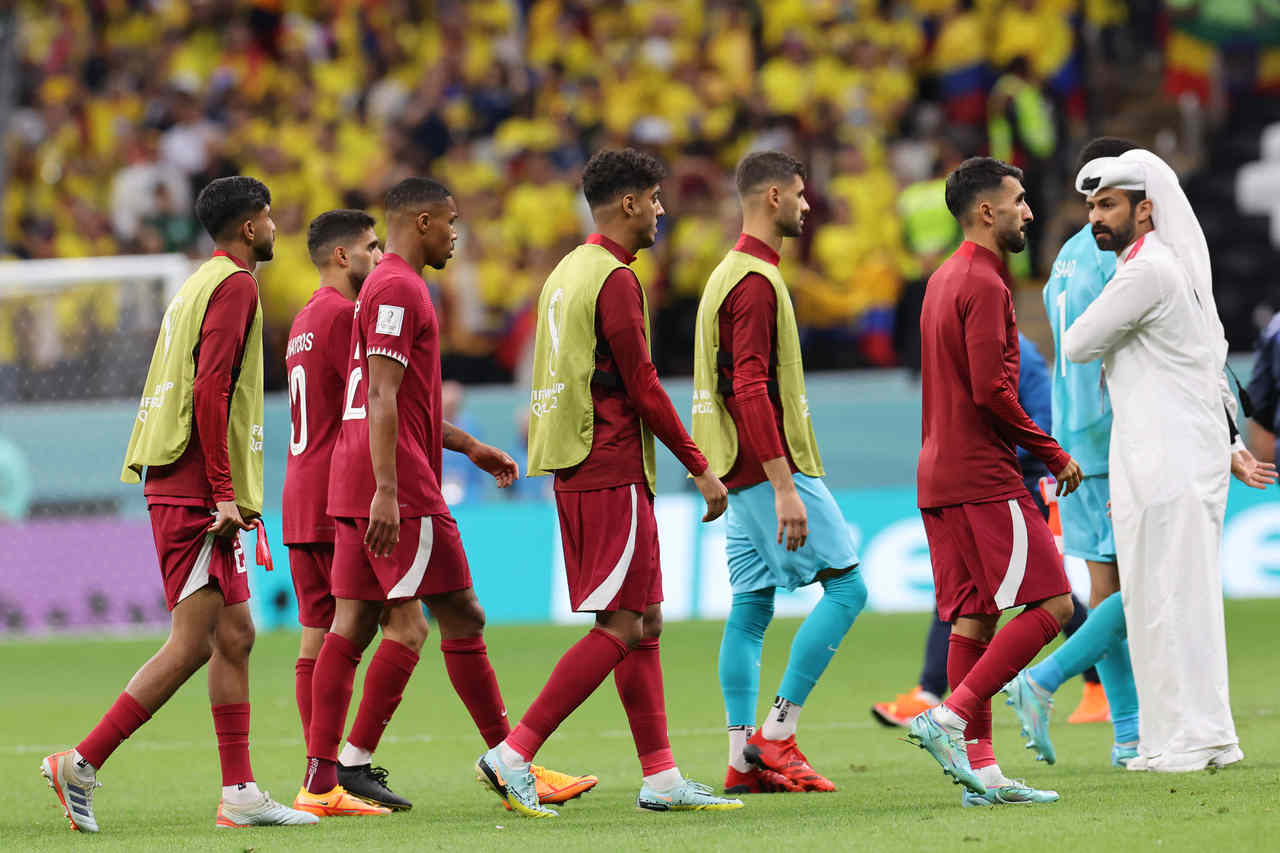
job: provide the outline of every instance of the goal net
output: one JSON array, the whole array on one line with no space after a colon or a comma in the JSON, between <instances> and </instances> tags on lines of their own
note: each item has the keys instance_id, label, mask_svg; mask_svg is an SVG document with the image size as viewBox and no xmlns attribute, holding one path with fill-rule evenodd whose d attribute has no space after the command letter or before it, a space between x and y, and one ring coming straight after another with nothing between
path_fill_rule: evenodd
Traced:
<instances>
[{"instance_id":1,"label":"goal net","mask_svg":"<svg viewBox=\"0 0 1280 853\"><path fill-rule=\"evenodd\" d=\"M0 262L0 637L53 632L164 626L168 619L156 573L156 557L140 488L119 482L122 455L165 307L194 266L184 255L165 255Z\"/></svg>"}]
</instances>

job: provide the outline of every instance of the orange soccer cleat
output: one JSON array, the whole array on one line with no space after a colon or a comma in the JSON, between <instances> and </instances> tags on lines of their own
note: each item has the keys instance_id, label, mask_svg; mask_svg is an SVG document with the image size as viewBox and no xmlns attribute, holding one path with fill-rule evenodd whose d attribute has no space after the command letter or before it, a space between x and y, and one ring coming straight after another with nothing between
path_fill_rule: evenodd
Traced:
<instances>
[{"instance_id":1,"label":"orange soccer cleat","mask_svg":"<svg viewBox=\"0 0 1280 853\"><path fill-rule=\"evenodd\" d=\"M872 708L873 717L885 726L895 726L906 727L915 716L939 704L940 698L916 685L911 691L897 696L893 701L875 703Z\"/></svg>"},{"instance_id":2,"label":"orange soccer cleat","mask_svg":"<svg viewBox=\"0 0 1280 853\"><path fill-rule=\"evenodd\" d=\"M724 786L724 794L732 795L801 792L802 788L791 781L785 776L772 770L754 767L743 773L730 765L727 770Z\"/></svg>"},{"instance_id":3,"label":"orange soccer cleat","mask_svg":"<svg viewBox=\"0 0 1280 853\"><path fill-rule=\"evenodd\" d=\"M530 771L534 777L539 802L543 804L559 804L581 796L597 784L599 778L593 775L575 776L550 769L531 763ZM511 811L510 805L506 804L506 810Z\"/></svg>"},{"instance_id":4,"label":"orange soccer cleat","mask_svg":"<svg viewBox=\"0 0 1280 853\"><path fill-rule=\"evenodd\" d=\"M747 761L757 767L771 770L781 775L804 792L832 792L836 790L833 783L812 768L807 759L797 747L794 735L782 740L770 740L763 737L762 731L757 731L748 740L743 754Z\"/></svg>"},{"instance_id":5,"label":"orange soccer cleat","mask_svg":"<svg viewBox=\"0 0 1280 853\"><path fill-rule=\"evenodd\" d=\"M294 809L321 817L386 815L391 813L390 809L367 802L350 794L341 785L337 785L331 790L323 794L313 794L307 791L305 787L301 788L293 804Z\"/></svg>"},{"instance_id":6,"label":"orange soccer cleat","mask_svg":"<svg viewBox=\"0 0 1280 853\"><path fill-rule=\"evenodd\" d=\"M1068 718L1067 723L1098 723L1110 721L1109 705L1102 685L1085 682L1083 694L1080 703Z\"/></svg>"}]
</instances>

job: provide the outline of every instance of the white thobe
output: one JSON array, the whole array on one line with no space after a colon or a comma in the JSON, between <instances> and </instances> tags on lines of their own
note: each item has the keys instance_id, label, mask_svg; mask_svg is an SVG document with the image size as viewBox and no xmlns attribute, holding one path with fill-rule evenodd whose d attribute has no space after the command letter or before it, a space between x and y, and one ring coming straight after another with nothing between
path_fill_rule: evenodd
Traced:
<instances>
[{"instance_id":1,"label":"white thobe","mask_svg":"<svg viewBox=\"0 0 1280 853\"><path fill-rule=\"evenodd\" d=\"M1169 767L1190 767L1206 754L1239 744L1229 705L1228 673L1219 553L1230 474L1230 440L1226 414L1236 409L1222 369L1226 345L1211 295L1198 295L1187 271L1154 231L1124 251L1113 279L1063 336L1064 354L1075 363L1102 358L1114 414L1109 455L1113 523L1121 588L1140 711L1139 754Z\"/></svg>"}]
</instances>

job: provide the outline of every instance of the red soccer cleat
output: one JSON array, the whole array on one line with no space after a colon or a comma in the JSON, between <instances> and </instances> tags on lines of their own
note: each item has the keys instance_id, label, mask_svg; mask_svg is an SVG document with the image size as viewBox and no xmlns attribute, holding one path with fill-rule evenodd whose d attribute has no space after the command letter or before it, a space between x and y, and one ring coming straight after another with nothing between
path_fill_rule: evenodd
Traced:
<instances>
[{"instance_id":1,"label":"red soccer cleat","mask_svg":"<svg viewBox=\"0 0 1280 853\"><path fill-rule=\"evenodd\" d=\"M756 731L748 740L743 754L747 761L759 768L771 770L781 775L802 791L817 792L832 792L837 789L834 784L811 767L807 759L797 747L794 735L782 740L769 740L764 738L761 731Z\"/></svg>"},{"instance_id":2,"label":"red soccer cleat","mask_svg":"<svg viewBox=\"0 0 1280 853\"><path fill-rule=\"evenodd\" d=\"M724 793L730 795L780 793L800 792L804 790L779 773L768 769L754 768L746 772L740 772L730 764L727 770L724 786Z\"/></svg>"}]
</instances>

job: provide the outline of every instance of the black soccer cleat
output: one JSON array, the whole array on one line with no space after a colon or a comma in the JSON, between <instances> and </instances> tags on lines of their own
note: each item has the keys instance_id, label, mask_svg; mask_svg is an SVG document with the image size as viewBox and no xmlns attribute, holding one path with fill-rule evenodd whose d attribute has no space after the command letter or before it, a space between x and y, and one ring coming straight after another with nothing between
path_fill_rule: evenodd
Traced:
<instances>
[{"instance_id":1,"label":"black soccer cleat","mask_svg":"<svg viewBox=\"0 0 1280 853\"><path fill-rule=\"evenodd\" d=\"M388 771L381 767L373 767L369 764L346 766L339 763L337 769L339 784L349 793L363 800L395 811L412 809L412 803L405 798L391 791L387 784Z\"/></svg>"}]
</instances>

